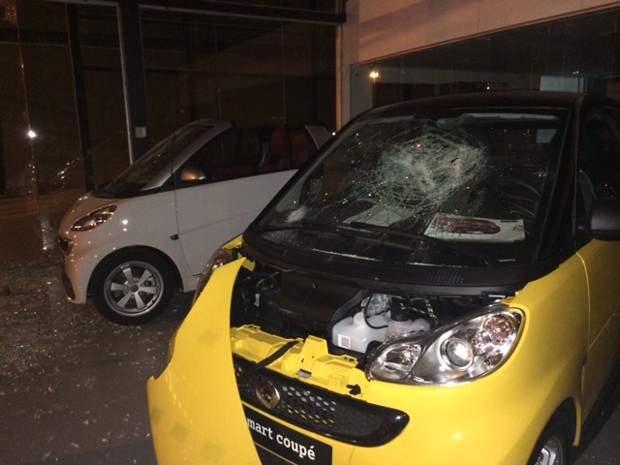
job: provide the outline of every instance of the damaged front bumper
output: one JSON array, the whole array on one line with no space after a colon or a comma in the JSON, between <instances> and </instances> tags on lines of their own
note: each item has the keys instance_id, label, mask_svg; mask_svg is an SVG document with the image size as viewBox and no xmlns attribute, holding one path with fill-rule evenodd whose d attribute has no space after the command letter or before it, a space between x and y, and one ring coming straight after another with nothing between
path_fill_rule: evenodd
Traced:
<instances>
[{"instance_id":1,"label":"damaged front bumper","mask_svg":"<svg viewBox=\"0 0 620 465\"><path fill-rule=\"evenodd\" d=\"M539 431L524 419L535 418L544 401L522 403L528 383L499 373L476 382L453 386L409 386L368 380L353 356L328 354L326 341L312 336L290 341L267 333L252 325L231 329L229 317L233 284L243 263L242 259L216 270L174 339L171 358L164 372L148 381L149 408L154 444L159 465L200 464L271 464L376 465L388 463L434 464L519 465L526 463Z\"/></svg>"}]
</instances>

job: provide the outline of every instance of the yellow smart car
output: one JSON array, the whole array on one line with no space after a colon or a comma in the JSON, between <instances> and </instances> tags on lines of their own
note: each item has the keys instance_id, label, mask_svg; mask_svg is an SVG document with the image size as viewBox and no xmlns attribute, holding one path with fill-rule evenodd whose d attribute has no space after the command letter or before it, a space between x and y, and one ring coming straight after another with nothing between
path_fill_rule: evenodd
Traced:
<instances>
[{"instance_id":1,"label":"yellow smart car","mask_svg":"<svg viewBox=\"0 0 620 465\"><path fill-rule=\"evenodd\" d=\"M304 171L299 171L243 234L215 253L205 271L195 304L173 339L167 369L147 382L154 448L160 465L170 464L471 465L566 464L617 365L620 344L620 107L611 101L584 95L534 92L453 96L418 100L369 111L348 124Z\"/></svg>"}]
</instances>

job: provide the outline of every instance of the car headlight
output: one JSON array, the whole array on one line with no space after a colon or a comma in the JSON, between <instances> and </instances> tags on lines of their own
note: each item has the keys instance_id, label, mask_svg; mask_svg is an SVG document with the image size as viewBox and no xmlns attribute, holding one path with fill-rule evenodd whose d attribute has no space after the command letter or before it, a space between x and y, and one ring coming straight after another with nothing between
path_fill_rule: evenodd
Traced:
<instances>
[{"instance_id":1,"label":"car headlight","mask_svg":"<svg viewBox=\"0 0 620 465\"><path fill-rule=\"evenodd\" d=\"M406 336L387 341L370 354L366 370L367 379L415 385L438 385L467 382L489 374L501 366L511 354L519 338L524 316L518 311L499 302L421 336Z\"/></svg>"},{"instance_id":2,"label":"car headlight","mask_svg":"<svg viewBox=\"0 0 620 465\"><path fill-rule=\"evenodd\" d=\"M226 246L222 246L210 257L198 281L196 289L194 293L192 304L193 305L209 280L214 270L224 265L233 261L237 258L237 248L227 248Z\"/></svg>"},{"instance_id":3,"label":"car headlight","mask_svg":"<svg viewBox=\"0 0 620 465\"><path fill-rule=\"evenodd\" d=\"M72 231L84 231L89 230L95 228L109 220L117 209L117 205L109 205L96 210L81 218L74 223L71 228Z\"/></svg>"}]
</instances>

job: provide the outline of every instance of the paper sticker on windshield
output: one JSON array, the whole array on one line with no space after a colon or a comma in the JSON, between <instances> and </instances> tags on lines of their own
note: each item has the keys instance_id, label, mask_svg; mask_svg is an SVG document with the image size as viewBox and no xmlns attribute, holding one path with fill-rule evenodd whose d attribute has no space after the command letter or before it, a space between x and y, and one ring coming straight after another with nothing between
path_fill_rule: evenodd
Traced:
<instances>
[{"instance_id":1,"label":"paper sticker on windshield","mask_svg":"<svg viewBox=\"0 0 620 465\"><path fill-rule=\"evenodd\" d=\"M508 220L492 219L444 214L436 214L424 234L428 236L441 239L461 241L492 242L511 242L520 241L525 239L524 227L522 219Z\"/></svg>"}]
</instances>

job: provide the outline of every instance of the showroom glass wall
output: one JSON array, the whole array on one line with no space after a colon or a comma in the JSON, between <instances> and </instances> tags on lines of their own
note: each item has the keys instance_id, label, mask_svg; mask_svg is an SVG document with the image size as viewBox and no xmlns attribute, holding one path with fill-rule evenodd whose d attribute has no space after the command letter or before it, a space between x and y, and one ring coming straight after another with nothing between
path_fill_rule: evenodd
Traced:
<instances>
[{"instance_id":1,"label":"showroom glass wall","mask_svg":"<svg viewBox=\"0 0 620 465\"><path fill-rule=\"evenodd\" d=\"M114 176L129 164L129 156L117 12L116 8L89 4L70 5L36 0L17 0L0 3L0 195L0 199L47 195L68 190L77 193ZM140 13L148 121L148 134L151 145L180 126L196 118L213 117L232 119L240 126L279 125L306 122L319 123L335 128L335 26L173 12L142 9ZM308 2L323 7L331 2Z\"/></svg>"},{"instance_id":2,"label":"showroom glass wall","mask_svg":"<svg viewBox=\"0 0 620 465\"><path fill-rule=\"evenodd\" d=\"M564 19L501 32L355 66L351 70L351 116L369 108L413 98L472 91L532 89L590 92L611 96L620 100L620 11L616 9Z\"/></svg>"}]
</instances>

